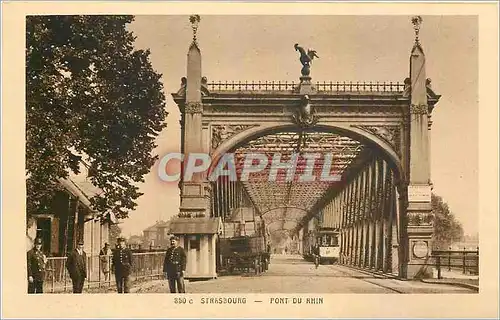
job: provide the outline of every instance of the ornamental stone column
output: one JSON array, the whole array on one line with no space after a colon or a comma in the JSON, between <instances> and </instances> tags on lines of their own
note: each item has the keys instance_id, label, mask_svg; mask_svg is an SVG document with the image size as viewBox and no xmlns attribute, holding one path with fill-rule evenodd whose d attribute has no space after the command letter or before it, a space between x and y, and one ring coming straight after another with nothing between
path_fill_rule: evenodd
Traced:
<instances>
[{"instance_id":1,"label":"ornamental stone column","mask_svg":"<svg viewBox=\"0 0 500 320\"><path fill-rule=\"evenodd\" d=\"M203 143L203 132L202 123L203 109L201 89L202 85L202 60L201 53L196 38L196 33L197 25L193 23L193 40L189 48L187 56L187 70L185 98L184 106L180 108L182 120L181 121L182 140L181 151L186 159L190 154L207 152L206 148ZM180 185L180 194L181 200L179 217L209 217L210 203L210 196L206 174L196 173L189 179L185 179L184 171L183 169Z\"/></svg>"},{"instance_id":2,"label":"ornamental stone column","mask_svg":"<svg viewBox=\"0 0 500 320\"><path fill-rule=\"evenodd\" d=\"M405 242L407 255L405 259L407 265L403 269L401 275L406 278L425 276L426 270L422 266L430 254L431 246L431 240L433 233L431 198L429 134L429 122L430 110L427 97L427 84L425 68L425 56L418 38L418 33L422 19L415 16L412 20L416 33L416 37L410 58L411 101L409 115L410 146L409 151L409 177L407 195L406 221L407 225Z\"/></svg>"}]
</instances>

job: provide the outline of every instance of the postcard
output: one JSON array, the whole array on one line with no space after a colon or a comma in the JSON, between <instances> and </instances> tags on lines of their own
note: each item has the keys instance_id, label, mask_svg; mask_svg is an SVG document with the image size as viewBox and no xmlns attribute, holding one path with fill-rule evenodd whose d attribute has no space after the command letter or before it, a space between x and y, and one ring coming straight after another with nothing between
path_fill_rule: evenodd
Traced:
<instances>
[{"instance_id":1,"label":"postcard","mask_svg":"<svg viewBox=\"0 0 500 320\"><path fill-rule=\"evenodd\" d=\"M9 318L48 317L204 318L491 317L498 315L498 187L494 178L498 173L498 20L496 3L287 3L59 2L12 2L3 2L2 199L2 315Z\"/></svg>"}]
</instances>

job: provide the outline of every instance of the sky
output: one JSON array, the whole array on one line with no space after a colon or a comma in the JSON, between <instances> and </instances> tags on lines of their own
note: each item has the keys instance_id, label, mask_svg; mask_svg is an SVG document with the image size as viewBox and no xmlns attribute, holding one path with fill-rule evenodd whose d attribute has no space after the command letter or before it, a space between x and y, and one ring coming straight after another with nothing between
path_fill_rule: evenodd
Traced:
<instances>
[{"instance_id":1,"label":"sky","mask_svg":"<svg viewBox=\"0 0 500 320\"><path fill-rule=\"evenodd\" d=\"M202 55L202 74L210 81L267 81L298 81L301 66L293 46L296 43L316 50L320 58L314 61L311 70L313 81L402 81L409 76L409 57L415 38L410 16L234 16L202 15L198 31L198 40ZM432 113L431 150L431 178L434 185L433 192L441 196L461 223L466 234L478 233L478 24L475 16L424 16L420 32L420 40L426 56L426 76L432 79L432 89L442 96ZM136 49L150 49L153 68L163 75L164 92L167 98L167 128L158 136L156 153L161 157L167 153L180 151L180 113L171 95L180 88L180 78L186 75L187 51L193 37L188 16L138 16L129 27L136 37ZM121 225L123 234L127 236L138 234L158 220L166 220L178 213L180 199L177 184L161 182L155 165L139 189L145 194L138 200L138 206Z\"/></svg>"}]
</instances>

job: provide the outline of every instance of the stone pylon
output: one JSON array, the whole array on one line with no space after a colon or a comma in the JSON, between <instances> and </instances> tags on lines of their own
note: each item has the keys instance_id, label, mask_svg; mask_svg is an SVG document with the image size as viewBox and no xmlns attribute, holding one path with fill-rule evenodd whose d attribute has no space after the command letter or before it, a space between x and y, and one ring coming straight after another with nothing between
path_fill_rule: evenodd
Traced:
<instances>
[{"instance_id":1,"label":"stone pylon","mask_svg":"<svg viewBox=\"0 0 500 320\"><path fill-rule=\"evenodd\" d=\"M203 153L208 153L208 151L203 143L203 130L202 125L203 109L201 88L202 86L202 59L201 52L195 37L194 37L187 54L187 70L185 100L184 106L181 110L181 151L184 155L185 160L190 154ZM196 173L188 180L184 180L184 171L183 169L180 185L180 192L181 200L179 217L210 217L210 195L209 184L206 180L206 174Z\"/></svg>"},{"instance_id":2,"label":"stone pylon","mask_svg":"<svg viewBox=\"0 0 500 320\"><path fill-rule=\"evenodd\" d=\"M418 39L418 31L416 27L417 35L411 52L410 61L411 99L409 108L407 124L410 132L409 151L409 171L407 192L406 217L403 221L407 225L403 246L405 262L400 273L403 277L410 278L424 276L432 270L426 270L423 266L431 253L433 229L433 221L431 201L430 154L430 127L429 123L430 111L428 102L425 57L422 47Z\"/></svg>"}]
</instances>

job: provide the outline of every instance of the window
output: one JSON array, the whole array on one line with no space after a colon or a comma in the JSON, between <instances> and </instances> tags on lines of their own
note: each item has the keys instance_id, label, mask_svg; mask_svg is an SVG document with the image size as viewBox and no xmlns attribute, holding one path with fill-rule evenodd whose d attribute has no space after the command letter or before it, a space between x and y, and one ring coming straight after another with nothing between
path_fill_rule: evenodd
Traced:
<instances>
[{"instance_id":1,"label":"window","mask_svg":"<svg viewBox=\"0 0 500 320\"><path fill-rule=\"evenodd\" d=\"M338 237L339 236L335 235L333 236L332 237L332 244L333 246L337 246L339 245L338 242Z\"/></svg>"},{"instance_id":2,"label":"window","mask_svg":"<svg viewBox=\"0 0 500 320\"><path fill-rule=\"evenodd\" d=\"M51 222L50 218L38 218L37 221L37 232L36 237L42 239L42 251L48 253L51 251Z\"/></svg>"},{"instance_id":3,"label":"window","mask_svg":"<svg viewBox=\"0 0 500 320\"><path fill-rule=\"evenodd\" d=\"M189 246L190 244L190 249L193 249L200 250L200 241L199 237L194 238L196 239L190 239Z\"/></svg>"}]
</instances>

